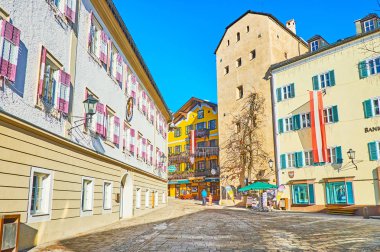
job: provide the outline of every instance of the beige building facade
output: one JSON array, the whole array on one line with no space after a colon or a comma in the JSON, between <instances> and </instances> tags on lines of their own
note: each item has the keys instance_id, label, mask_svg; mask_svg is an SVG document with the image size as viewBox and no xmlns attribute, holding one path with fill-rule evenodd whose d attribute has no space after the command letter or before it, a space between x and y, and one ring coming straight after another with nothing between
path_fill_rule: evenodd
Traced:
<instances>
[{"instance_id":1,"label":"beige building facade","mask_svg":"<svg viewBox=\"0 0 380 252\"><path fill-rule=\"evenodd\" d=\"M241 109L250 93L256 92L261 94L265 99L265 115L261 130L263 138L264 149L273 160L274 158L273 125L270 82L265 79L269 66L280 61L303 54L307 51L307 44L295 34L295 21L291 20L284 25L272 15L258 12L248 11L227 27L225 32L215 52L216 56L218 101L220 152L221 186L223 192L225 186L229 185L236 189L239 186L244 186L245 178L240 177L232 179L232 175L223 168L223 164L226 160L228 150L224 147L231 135L235 133L234 117L239 115ZM270 179L272 183L276 182L273 171ZM256 180L254 173L249 180ZM269 167L261 167L269 172Z\"/></svg>"},{"instance_id":2,"label":"beige building facade","mask_svg":"<svg viewBox=\"0 0 380 252\"><path fill-rule=\"evenodd\" d=\"M274 65L271 69L272 92L276 95L273 101L275 116L275 137L279 183L285 190L279 194L288 202L287 208L292 210L309 211L333 211L361 214L364 206L368 207L370 215L380 215L379 204L380 137L380 41L379 18L375 15L370 15L356 22L357 34L329 45L321 36L315 36L309 41L310 53ZM318 154L313 143L313 132L319 132L323 128L326 145L326 160L315 161ZM314 127L310 94L320 93L322 103L319 112L322 123ZM289 86L293 86L291 94L285 90Z\"/></svg>"},{"instance_id":3,"label":"beige building facade","mask_svg":"<svg viewBox=\"0 0 380 252\"><path fill-rule=\"evenodd\" d=\"M166 205L168 192L167 183L167 123L170 119L170 112L157 86L125 25L112 1L82 0L70 1L66 0L54 1L33 0L29 1L0 1L0 47L0 157L0 215L20 214L19 250L27 249L42 243L65 238L125 219L144 214ZM94 110L86 110L85 105L95 100Z\"/></svg>"}]
</instances>

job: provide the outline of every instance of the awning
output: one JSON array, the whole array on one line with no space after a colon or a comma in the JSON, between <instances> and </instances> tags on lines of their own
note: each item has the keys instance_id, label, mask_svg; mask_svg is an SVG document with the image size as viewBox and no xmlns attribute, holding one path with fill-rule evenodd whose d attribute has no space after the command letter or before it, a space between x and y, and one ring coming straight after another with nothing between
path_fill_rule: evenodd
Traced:
<instances>
[{"instance_id":1,"label":"awning","mask_svg":"<svg viewBox=\"0 0 380 252\"><path fill-rule=\"evenodd\" d=\"M205 181L208 182L218 182L221 180L218 178L206 178Z\"/></svg>"},{"instance_id":2,"label":"awning","mask_svg":"<svg viewBox=\"0 0 380 252\"><path fill-rule=\"evenodd\" d=\"M171 180L167 183L170 184L187 184L191 182L187 179L185 180Z\"/></svg>"},{"instance_id":3,"label":"awning","mask_svg":"<svg viewBox=\"0 0 380 252\"><path fill-rule=\"evenodd\" d=\"M258 181L249 185L238 190L238 191L243 192L241 191L258 190L262 190L277 189L277 186L264 182Z\"/></svg>"}]
</instances>

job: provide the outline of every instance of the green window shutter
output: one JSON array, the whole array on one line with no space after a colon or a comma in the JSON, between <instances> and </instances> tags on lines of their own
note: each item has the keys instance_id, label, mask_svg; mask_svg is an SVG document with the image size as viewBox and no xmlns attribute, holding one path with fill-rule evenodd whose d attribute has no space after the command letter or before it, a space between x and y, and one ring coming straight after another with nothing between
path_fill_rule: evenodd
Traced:
<instances>
[{"instance_id":1,"label":"green window shutter","mask_svg":"<svg viewBox=\"0 0 380 252\"><path fill-rule=\"evenodd\" d=\"M283 119L279 119L278 122L278 131L280 134L284 132L283 125L284 127L283 123Z\"/></svg>"},{"instance_id":2,"label":"green window shutter","mask_svg":"<svg viewBox=\"0 0 380 252\"><path fill-rule=\"evenodd\" d=\"M318 76L313 76L312 78L313 90L319 90L319 83Z\"/></svg>"},{"instance_id":3,"label":"green window shutter","mask_svg":"<svg viewBox=\"0 0 380 252\"><path fill-rule=\"evenodd\" d=\"M333 106L332 108L333 114L333 122L338 122L339 120L338 111L337 106Z\"/></svg>"},{"instance_id":4,"label":"green window shutter","mask_svg":"<svg viewBox=\"0 0 380 252\"><path fill-rule=\"evenodd\" d=\"M369 118L373 117L372 102L372 100L367 100L363 102L363 103L365 118Z\"/></svg>"},{"instance_id":5,"label":"green window shutter","mask_svg":"<svg viewBox=\"0 0 380 252\"><path fill-rule=\"evenodd\" d=\"M294 115L293 118L293 126L294 130L299 130L301 128L300 123L301 125L300 119L300 115Z\"/></svg>"},{"instance_id":6,"label":"green window shutter","mask_svg":"<svg viewBox=\"0 0 380 252\"><path fill-rule=\"evenodd\" d=\"M276 92L277 96L277 102L280 102L282 99L282 95L281 91L282 93L282 88L277 88Z\"/></svg>"},{"instance_id":7,"label":"green window shutter","mask_svg":"<svg viewBox=\"0 0 380 252\"><path fill-rule=\"evenodd\" d=\"M348 182L346 182L347 199L347 204L353 205L354 203L353 187L352 182L350 181Z\"/></svg>"},{"instance_id":8,"label":"green window shutter","mask_svg":"<svg viewBox=\"0 0 380 252\"><path fill-rule=\"evenodd\" d=\"M332 70L329 72L330 80L330 86L335 86L335 77L334 70Z\"/></svg>"},{"instance_id":9,"label":"green window shutter","mask_svg":"<svg viewBox=\"0 0 380 252\"><path fill-rule=\"evenodd\" d=\"M293 98L295 97L295 86L293 82L291 85L290 83L290 90L291 88L290 97Z\"/></svg>"},{"instance_id":10,"label":"green window shutter","mask_svg":"<svg viewBox=\"0 0 380 252\"><path fill-rule=\"evenodd\" d=\"M299 168L303 167L304 166L303 157L303 152L297 152L296 154L295 152L296 160L296 167Z\"/></svg>"},{"instance_id":11,"label":"green window shutter","mask_svg":"<svg viewBox=\"0 0 380 252\"><path fill-rule=\"evenodd\" d=\"M314 188L314 184L308 184L309 198L309 203L311 204L315 204Z\"/></svg>"},{"instance_id":12,"label":"green window shutter","mask_svg":"<svg viewBox=\"0 0 380 252\"><path fill-rule=\"evenodd\" d=\"M378 160L379 156L378 158L377 147L376 145L378 144L375 142L370 142L369 144L368 142L369 153L370 161L374 161Z\"/></svg>"},{"instance_id":13,"label":"green window shutter","mask_svg":"<svg viewBox=\"0 0 380 252\"><path fill-rule=\"evenodd\" d=\"M343 162L342 154L342 150L341 146L337 147L336 148L336 152L337 164L342 164Z\"/></svg>"},{"instance_id":14,"label":"green window shutter","mask_svg":"<svg viewBox=\"0 0 380 252\"><path fill-rule=\"evenodd\" d=\"M287 155L283 154L280 156L281 162L281 169L285 169L286 167L286 156Z\"/></svg>"},{"instance_id":15,"label":"green window shutter","mask_svg":"<svg viewBox=\"0 0 380 252\"><path fill-rule=\"evenodd\" d=\"M367 65L366 61L363 61L359 62L358 69L359 67L359 75L360 79L362 79L368 77Z\"/></svg>"}]
</instances>

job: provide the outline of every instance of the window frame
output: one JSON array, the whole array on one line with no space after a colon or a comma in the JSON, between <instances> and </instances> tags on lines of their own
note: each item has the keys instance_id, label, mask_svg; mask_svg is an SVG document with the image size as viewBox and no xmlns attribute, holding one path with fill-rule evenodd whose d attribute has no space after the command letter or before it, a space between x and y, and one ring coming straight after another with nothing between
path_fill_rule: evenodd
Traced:
<instances>
[{"instance_id":1,"label":"window frame","mask_svg":"<svg viewBox=\"0 0 380 252\"><path fill-rule=\"evenodd\" d=\"M181 137L182 133L181 135L182 129L181 127L178 127L174 129L174 137L177 137L175 138L180 137Z\"/></svg>"},{"instance_id":2,"label":"window frame","mask_svg":"<svg viewBox=\"0 0 380 252\"><path fill-rule=\"evenodd\" d=\"M203 130L207 128L206 122L200 122L196 124L196 130ZM203 125L203 127L201 128L198 127L198 125Z\"/></svg>"},{"instance_id":3,"label":"window frame","mask_svg":"<svg viewBox=\"0 0 380 252\"><path fill-rule=\"evenodd\" d=\"M243 85L241 85L237 87L236 90L236 100L238 100L243 99L244 95L244 90Z\"/></svg>"},{"instance_id":4,"label":"window frame","mask_svg":"<svg viewBox=\"0 0 380 252\"><path fill-rule=\"evenodd\" d=\"M150 204L149 205L150 201L150 189L146 189L145 192L145 209L149 208Z\"/></svg>"},{"instance_id":5,"label":"window frame","mask_svg":"<svg viewBox=\"0 0 380 252\"><path fill-rule=\"evenodd\" d=\"M286 168L296 168L296 157L295 152L291 153L286 153L286 164L287 164ZM289 155L292 158L290 159L289 160ZM291 162L291 166L290 164Z\"/></svg>"},{"instance_id":6,"label":"window frame","mask_svg":"<svg viewBox=\"0 0 380 252\"><path fill-rule=\"evenodd\" d=\"M319 42L318 40L315 40L311 42L310 45L311 52L317 51L319 48L320 47Z\"/></svg>"},{"instance_id":7,"label":"window frame","mask_svg":"<svg viewBox=\"0 0 380 252\"><path fill-rule=\"evenodd\" d=\"M94 193L95 183L95 179L91 177L82 176L81 181L81 189L80 214L81 218L83 216L88 216L93 215L94 203ZM91 181L92 190L91 197L91 209L87 210L83 209L83 201L84 187L84 183L85 179L87 181Z\"/></svg>"},{"instance_id":8,"label":"window frame","mask_svg":"<svg viewBox=\"0 0 380 252\"><path fill-rule=\"evenodd\" d=\"M33 223L38 222L47 221L51 219L52 211L53 191L54 181L54 172L55 171L37 167L31 167L29 182L29 192L27 216L27 223ZM49 178L50 181L47 181L49 188L45 191L41 193L45 194L45 198L47 193L49 198L44 200L47 201L48 199L46 212L42 213L35 214L31 212L32 202L33 188L33 184L34 174L37 173L42 174L46 174L50 177Z\"/></svg>"},{"instance_id":9,"label":"window frame","mask_svg":"<svg viewBox=\"0 0 380 252\"><path fill-rule=\"evenodd\" d=\"M283 119L284 125L284 133L287 132L295 131L294 130L294 126L293 117L291 116L289 117L287 117Z\"/></svg>"},{"instance_id":10,"label":"window frame","mask_svg":"<svg viewBox=\"0 0 380 252\"><path fill-rule=\"evenodd\" d=\"M367 72L368 76L370 76L380 74L380 56L376 56L376 57L371 58L367 60L366 59ZM374 69L374 73L372 73L372 68ZM373 65L371 67L371 61Z\"/></svg>"},{"instance_id":11,"label":"window frame","mask_svg":"<svg viewBox=\"0 0 380 252\"><path fill-rule=\"evenodd\" d=\"M141 194L142 188L138 187L136 187L136 198L135 196L136 202L136 209L141 209Z\"/></svg>"},{"instance_id":12,"label":"window frame","mask_svg":"<svg viewBox=\"0 0 380 252\"><path fill-rule=\"evenodd\" d=\"M106 123L106 141L113 144L114 141L113 141L115 129L115 123L114 123L116 112L107 105L106 106L106 113L105 117Z\"/></svg>"},{"instance_id":13,"label":"window frame","mask_svg":"<svg viewBox=\"0 0 380 252\"><path fill-rule=\"evenodd\" d=\"M291 200L291 204L295 206L298 205L305 205L303 206L310 205L315 205L315 202L313 203L310 202L310 187L308 186L312 185L313 187L313 192L314 202L315 200L315 183L311 183L305 182L307 183L295 183L291 185L291 194L292 198ZM306 186L307 200L309 202L302 203L298 203L294 202L295 197L294 190L295 186L301 186L299 185Z\"/></svg>"},{"instance_id":14,"label":"window frame","mask_svg":"<svg viewBox=\"0 0 380 252\"><path fill-rule=\"evenodd\" d=\"M373 116L380 116L380 97L373 97L375 98L371 98L372 108L372 112ZM377 109L376 111L375 105L375 101L377 101L378 104ZM375 112L378 111L378 114Z\"/></svg>"},{"instance_id":15,"label":"window frame","mask_svg":"<svg viewBox=\"0 0 380 252\"><path fill-rule=\"evenodd\" d=\"M329 124L334 123L333 109L332 105L331 107L327 107L323 109L323 114L324 122L325 124Z\"/></svg>"},{"instance_id":16,"label":"window frame","mask_svg":"<svg viewBox=\"0 0 380 252\"><path fill-rule=\"evenodd\" d=\"M308 150L303 152L304 161L304 165L307 166L312 166L314 165L313 152L312 150ZM308 155L305 154L307 153Z\"/></svg>"},{"instance_id":17,"label":"window frame","mask_svg":"<svg viewBox=\"0 0 380 252\"><path fill-rule=\"evenodd\" d=\"M329 71L322 73L318 74L319 88L322 90L332 86L331 84L330 71Z\"/></svg>"},{"instance_id":18,"label":"window frame","mask_svg":"<svg viewBox=\"0 0 380 252\"><path fill-rule=\"evenodd\" d=\"M103 180L102 195L103 193L102 206L103 212L112 212L112 204L113 186L113 182L107 180ZM110 207L108 208L106 208L106 194L105 185L108 184L109 184L110 189L109 193L108 197L109 195Z\"/></svg>"},{"instance_id":19,"label":"window frame","mask_svg":"<svg viewBox=\"0 0 380 252\"><path fill-rule=\"evenodd\" d=\"M325 163L332 164L336 164L338 163L338 159L336 149L339 146L332 146L327 148L327 162Z\"/></svg>"},{"instance_id":20,"label":"window frame","mask_svg":"<svg viewBox=\"0 0 380 252\"><path fill-rule=\"evenodd\" d=\"M311 113L309 112L305 113L300 114L301 121L301 125L300 125L302 129L305 128L310 128L311 126Z\"/></svg>"},{"instance_id":21,"label":"window frame","mask_svg":"<svg viewBox=\"0 0 380 252\"><path fill-rule=\"evenodd\" d=\"M197 111L197 119L203 119L204 117L204 111L205 110L201 109Z\"/></svg>"},{"instance_id":22,"label":"window frame","mask_svg":"<svg viewBox=\"0 0 380 252\"><path fill-rule=\"evenodd\" d=\"M363 22L364 33L365 32L369 32L374 30L375 28L375 21L374 19L370 19ZM372 21L372 25L370 24ZM367 25L368 24L370 25Z\"/></svg>"}]
</instances>

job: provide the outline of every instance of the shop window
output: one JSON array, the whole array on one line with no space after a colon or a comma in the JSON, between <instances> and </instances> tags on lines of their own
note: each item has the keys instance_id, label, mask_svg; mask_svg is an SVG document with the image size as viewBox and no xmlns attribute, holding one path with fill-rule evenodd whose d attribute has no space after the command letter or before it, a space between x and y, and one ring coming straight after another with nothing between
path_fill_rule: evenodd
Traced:
<instances>
[{"instance_id":1,"label":"shop window","mask_svg":"<svg viewBox=\"0 0 380 252\"><path fill-rule=\"evenodd\" d=\"M52 192L53 188L53 172L49 170L33 167L31 172L31 176L29 188L29 201L28 218L28 222L33 222L49 220L51 217Z\"/></svg>"},{"instance_id":2,"label":"shop window","mask_svg":"<svg viewBox=\"0 0 380 252\"><path fill-rule=\"evenodd\" d=\"M106 180L103 184L103 210L111 210L112 208L112 183L110 182L106 182Z\"/></svg>"},{"instance_id":3,"label":"shop window","mask_svg":"<svg viewBox=\"0 0 380 252\"><path fill-rule=\"evenodd\" d=\"M206 128L206 122L199 122L201 123L197 123L196 126L196 130L202 130Z\"/></svg>"},{"instance_id":4,"label":"shop window","mask_svg":"<svg viewBox=\"0 0 380 252\"><path fill-rule=\"evenodd\" d=\"M217 129L216 128L216 120L210 120L208 123L208 129L213 130Z\"/></svg>"},{"instance_id":5,"label":"shop window","mask_svg":"<svg viewBox=\"0 0 380 252\"><path fill-rule=\"evenodd\" d=\"M327 182L326 185L326 192L327 204L331 204L333 205L337 204L348 205L354 204L353 188L352 181L340 181L336 182Z\"/></svg>"},{"instance_id":6,"label":"shop window","mask_svg":"<svg viewBox=\"0 0 380 252\"><path fill-rule=\"evenodd\" d=\"M94 178L84 177L82 179L82 189L81 208L81 215L92 215L93 208L94 190Z\"/></svg>"},{"instance_id":7,"label":"shop window","mask_svg":"<svg viewBox=\"0 0 380 252\"><path fill-rule=\"evenodd\" d=\"M300 204L304 205L315 204L314 188L314 184L308 184L304 183L306 184L296 184L292 185L292 203L295 204Z\"/></svg>"}]
</instances>

